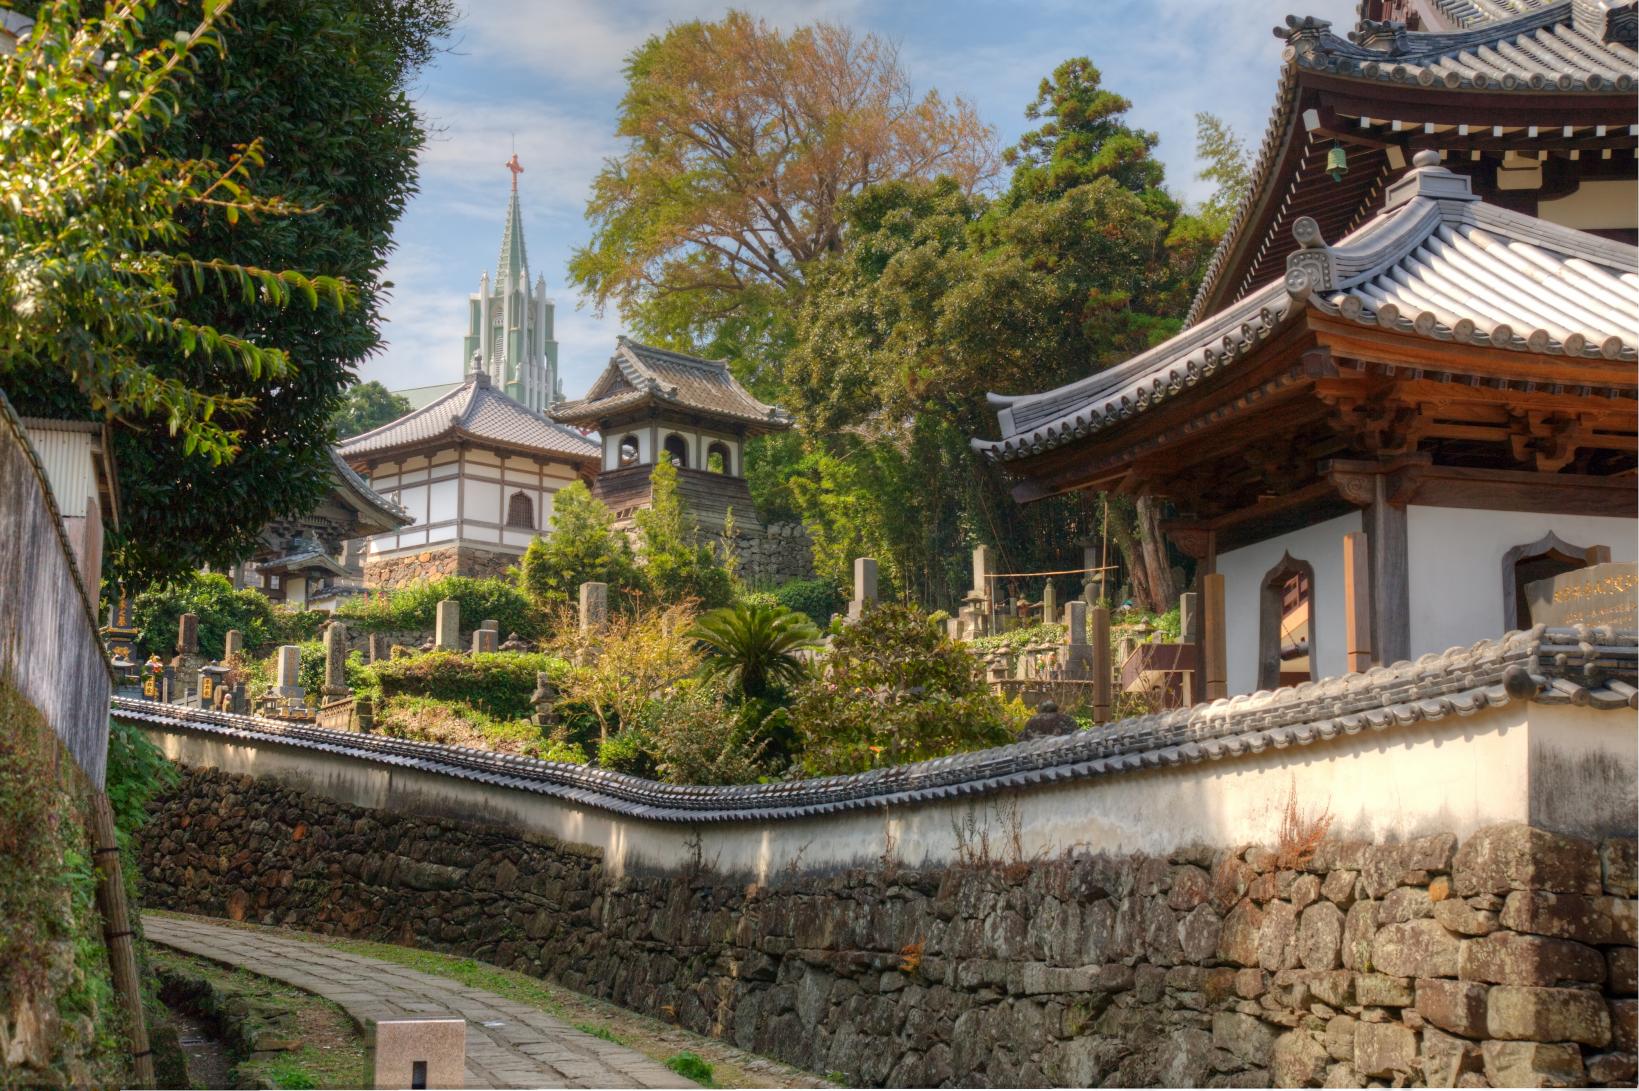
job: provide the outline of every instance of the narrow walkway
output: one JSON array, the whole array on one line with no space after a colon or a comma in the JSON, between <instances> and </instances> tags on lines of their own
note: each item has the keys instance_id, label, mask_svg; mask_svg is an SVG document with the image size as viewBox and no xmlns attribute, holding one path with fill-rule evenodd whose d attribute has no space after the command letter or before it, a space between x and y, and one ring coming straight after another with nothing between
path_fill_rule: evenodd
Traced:
<instances>
[{"instance_id":1,"label":"narrow walkway","mask_svg":"<svg viewBox=\"0 0 1639 1091\"><path fill-rule=\"evenodd\" d=\"M284 982L339 1004L361 1027L369 1019L422 1013L459 1014L467 1020L466 1088L543 1088L572 1087L693 1088L695 1084L629 1048L588 1035L532 1007L460 983L373 959L268 933L145 914L144 931L149 941Z\"/></svg>"}]
</instances>

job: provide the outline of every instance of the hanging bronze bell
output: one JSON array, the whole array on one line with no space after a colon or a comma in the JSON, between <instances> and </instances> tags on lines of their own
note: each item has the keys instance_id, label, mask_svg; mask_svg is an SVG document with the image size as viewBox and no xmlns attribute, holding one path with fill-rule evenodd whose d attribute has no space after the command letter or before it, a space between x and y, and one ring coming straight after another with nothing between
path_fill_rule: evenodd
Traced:
<instances>
[{"instance_id":1,"label":"hanging bronze bell","mask_svg":"<svg viewBox=\"0 0 1639 1091\"><path fill-rule=\"evenodd\" d=\"M1343 145L1339 142L1335 142L1327 155L1326 170L1334 182L1340 182L1348 170L1347 153Z\"/></svg>"}]
</instances>

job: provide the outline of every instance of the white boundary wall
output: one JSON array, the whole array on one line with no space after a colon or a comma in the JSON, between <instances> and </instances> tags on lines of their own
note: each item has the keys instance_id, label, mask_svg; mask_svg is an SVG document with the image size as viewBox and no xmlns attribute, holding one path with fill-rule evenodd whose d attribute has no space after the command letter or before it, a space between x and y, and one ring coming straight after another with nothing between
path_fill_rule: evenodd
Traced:
<instances>
[{"instance_id":1,"label":"white boundary wall","mask_svg":"<svg viewBox=\"0 0 1639 1091\"><path fill-rule=\"evenodd\" d=\"M496 824L602 849L610 873L685 869L696 859L718 872L766 883L789 870L829 870L880 861L891 835L895 858L908 865L949 863L959 856L959 829L970 816L988 836L993 855L1007 856L1015 829L1024 858L1073 851L1164 854L1181 847L1273 843L1288 798L1307 815L1331 814L1333 836L1383 842L1443 831L1463 837L1481 827L1508 821L1530 822L1582 836L1632 835L1636 808L1632 711L1511 702L1477 712L1232 758L1097 777L970 799L869 809L801 820L690 824L641 820L543 795L268 741L253 745L200 730L144 725L168 757L185 765L266 776L349 805Z\"/></svg>"}]
</instances>

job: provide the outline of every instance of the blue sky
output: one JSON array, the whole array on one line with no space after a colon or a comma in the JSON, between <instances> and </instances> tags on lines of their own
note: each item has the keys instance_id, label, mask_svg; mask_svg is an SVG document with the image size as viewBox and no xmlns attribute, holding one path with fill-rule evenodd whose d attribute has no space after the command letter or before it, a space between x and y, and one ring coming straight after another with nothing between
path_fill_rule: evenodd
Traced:
<instances>
[{"instance_id":1,"label":"blue sky","mask_svg":"<svg viewBox=\"0 0 1639 1091\"><path fill-rule=\"evenodd\" d=\"M1353 23L1353 0L1053 0L1006 4L953 0L774 0L721 4L706 0L468 0L453 48L437 60L416 90L417 103L435 131L421 158L421 188L398 227L387 277L395 283L384 332L387 347L360 370L394 389L459 379L467 296L496 261L509 178L502 166L514 146L525 169L520 185L531 274L543 274L556 305L561 374L569 397L578 397L605 363L621 325L613 312L598 318L565 283L568 257L590 234L582 214L590 181L616 145L613 134L625 55L672 22L717 17L734 5L786 28L826 18L893 40L915 86L970 100L1006 146L1030 125L1022 115L1041 78L1067 57L1086 54L1102 70L1105 85L1132 100L1131 123L1157 132L1171 187L1188 199L1204 195L1193 153L1194 113L1209 109L1229 121L1253 149L1260 142L1273 98L1282 45L1270 32L1290 11L1330 18L1340 33Z\"/></svg>"}]
</instances>

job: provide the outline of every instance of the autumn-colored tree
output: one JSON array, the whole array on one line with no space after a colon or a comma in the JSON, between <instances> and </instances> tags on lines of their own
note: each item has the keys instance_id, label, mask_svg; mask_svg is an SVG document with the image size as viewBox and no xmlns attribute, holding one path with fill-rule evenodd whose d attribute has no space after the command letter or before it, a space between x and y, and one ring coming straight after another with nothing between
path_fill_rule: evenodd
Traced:
<instances>
[{"instance_id":1,"label":"autumn-colored tree","mask_svg":"<svg viewBox=\"0 0 1639 1091\"><path fill-rule=\"evenodd\" d=\"M781 297L802 284L808 262L841 249L844 223L838 204L846 197L880 181L948 175L970 190L989 177L994 167L991 132L961 99L948 104L935 92L915 95L890 42L826 22L784 33L744 12L732 11L718 22L684 22L649 40L629 57L617 131L627 145L597 176L587 210L595 237L572 257L571 276L601 308L614 302L632 324L658 340L692 341L696 347L726 338L740 347L779 337L790 310Z\"/></svg>"}]
</instances>

